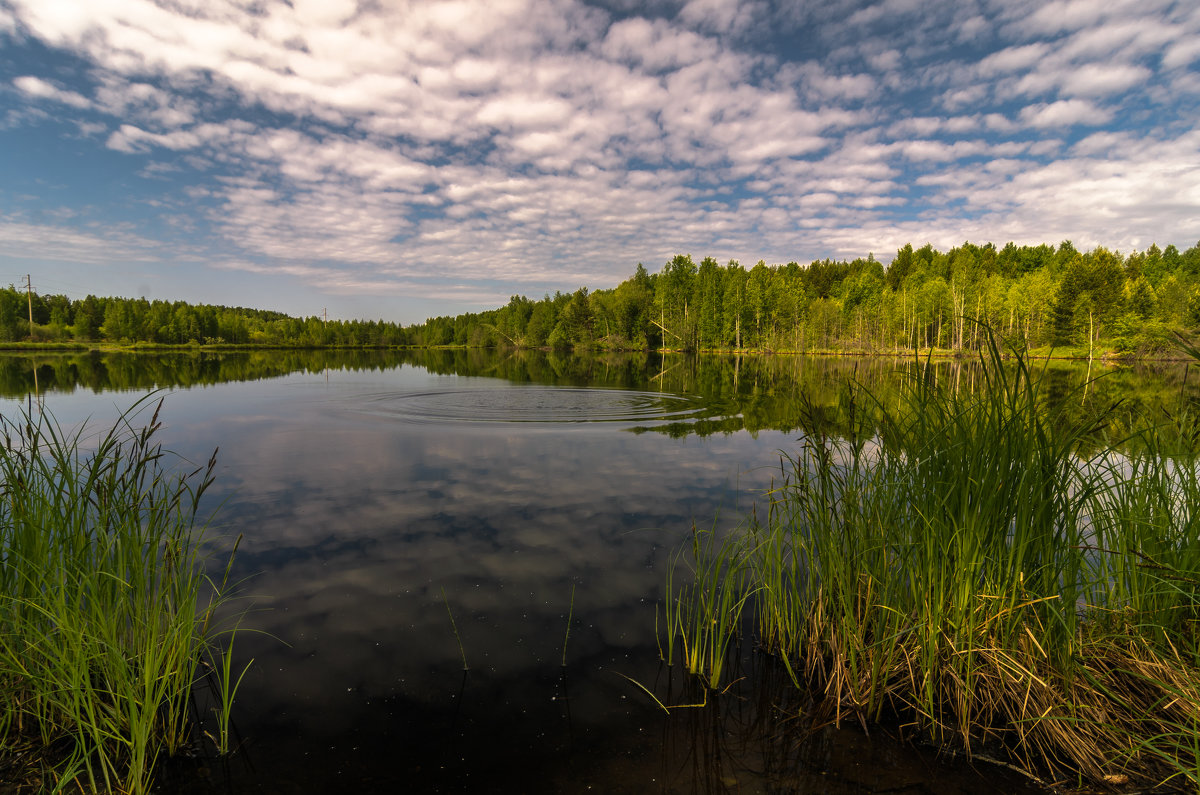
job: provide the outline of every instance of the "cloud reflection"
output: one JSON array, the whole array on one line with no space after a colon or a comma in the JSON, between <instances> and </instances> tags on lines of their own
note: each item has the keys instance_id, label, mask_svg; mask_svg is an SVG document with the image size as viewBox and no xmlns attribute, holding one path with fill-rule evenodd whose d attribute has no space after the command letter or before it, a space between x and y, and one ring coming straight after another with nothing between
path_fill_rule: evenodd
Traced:
<instances>
[{"instance_id":1,"label":"cloud reflection","mask_svg":"<svg viewBox=\"0 0 1200 795\"><path fill-rule=\"evenodd\" d=\"M609 669L648 678L656 666L655 612L669 555L695 522L707 527L720 512L730 524L739 517L752 488L765 486L770 475L754 471L790 440L775 432L677 441L661 434L625 434L619 424L446 423L389 417L368 410L381 389L412 390L412 376L348 373L324 383L303 374L257 385L231 384L171 395L166 409L173 446L195 458L220 445L218 533L244 534L235 569L262 610L249 615L238 653L256 662L240 693L242 731L252 739L255 767L287 781L296 775L296 748L353 767L366 778L448 753L446 736L461 744L474 727L505 721L504 736L495 738L515 759L545 747L537 738L565 720L558 683L569 610L574 614L566 655L573 681L570 723L590 744L657 718L652 705ZM354 750L388 738L399 744L381 758L363 758ZM460 700L462 657L448 611L452 614L472 673ZM425 376L427 391L452 380ZM430 720L449 733L432 732Z\"/></svg>"},{"instance_id":2,"label":"cloud reflection","mask_svg":"<svg viewBox=\"0 0 1200 795\"><path fill-rule=\"evenodd\" d=\"M233 792L562 791L719 791L735 780L744 792L779 786L850 792L900 779L894 764L855 770L862 748L830 736L804 751L781 728L774 702L753 723L771 733L735 749L724 719L713 713L669 720L622 673L665 694L655 635L655 613L672 551L696 524L736 523L775 474L776 450L794 445L793 435L769 430L676 438L662 433L628 433L642 417L623 422L471 422L379 410L379 403L470 390L479 405L522 407L516 392L531 389L498 379L442 376L407 367L389 370L306 371L278 378L174 391L165 400L163 443L191 460L203 460L219 445L219 478L206 507L219 510L212 535L227 544L243 533L236 571L257 608L246 617L236 650L241 661L256 661L239 692L236 719L247 749L220 778ZM99 426L120 408L112 393L48 394L46 404L67 427L90 415ZM788 745L779 756L788 770L761 770L753 757L771 743ZM532 390L555 399L560 418L574 389L552 396L544 383ZM902 780L924 781L929 769L910 765ZM829 766L837 766L846 783L831 790ZM692 395L697 387L680 382L670 389ZM718 749L706 733L721 725ZM608 390L624 401L633 391Z\"/></svg>"}]
</instances>

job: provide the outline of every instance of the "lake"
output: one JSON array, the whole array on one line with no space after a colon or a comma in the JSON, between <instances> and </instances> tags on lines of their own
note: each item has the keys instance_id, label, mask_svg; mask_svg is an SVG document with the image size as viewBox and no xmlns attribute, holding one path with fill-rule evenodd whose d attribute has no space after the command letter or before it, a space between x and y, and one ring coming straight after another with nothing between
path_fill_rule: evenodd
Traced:
<instances>
[{"instance_id":1,"label":"lake","mask_svg":"<svg viewBox=\"0 0 1200 795\"><path fill-rule=\"evenodd\" d=\"M780 684L779 672L745 640L744 679L723 695L706 698L678 669L662 665L656 619L673 553L697 527L725 529L742 521L780 474L779 454L794 449L807 422L839 423L839 395L852 377L885 395L903 361L788 357L572 356L533 351L261 352L192 355L76 354L0 357L0 389L8 417L37 389L40 401L64 426L90 419L99 429L151 389L163 390L164 446L199 465L218 447L217 482L205 500L215 516L210 535L242 539L235 566L248 611L235 647L239 661L254 661L239 691L235 719L242 748L231 757L186 759L167 770L163 791L304 793L317 792L1000 792L1037 791L1002 767L962 764L893 740L887 728L823 727L807 701ZM1183 366L1113 371L1084 398L1072 390L1087 374L1079 365L1052 367L1063 400L1116 399L1166 408L1189 388ZM936 377L972 389L973 368L949 362L935 365ZM667 705L708 703L664 713L646 691Z\"/></svg>"}]
</instances>

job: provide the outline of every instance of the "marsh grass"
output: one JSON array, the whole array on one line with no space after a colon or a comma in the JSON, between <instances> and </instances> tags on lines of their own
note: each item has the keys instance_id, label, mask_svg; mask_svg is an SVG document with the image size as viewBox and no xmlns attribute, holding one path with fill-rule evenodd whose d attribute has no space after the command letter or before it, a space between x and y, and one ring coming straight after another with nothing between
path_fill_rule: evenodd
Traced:
<instances>
[{"instance_id":1,"label":"marsh grass","mask_svg":"<svg viewBox=\"0 0 1200 795\"><path fill-rule=\"evenodd\" d=\"M667 593L672 595L664 605L667 637L667 663L673 664L677 638L683 664L689 673L701 677L711 689L719 689L729 656L729 645L739 633L744 607L752 595L743 538L735 535L721 537L716 528L701 531L692 523L690 552L691 577L677 588L673 573L678 569L685 550L676 553L668 566Z\"/></svg>"},{"instance_id":2,"label":"marsh grass","mask_svg":"<svg viewBox=\"0 0 1200 795\"><path fill-rule=\"evenodd\" d=\"M1104 434L1115 406L1084 412L1067 409L1087 400L1082 391L1048 400L1041 377L1020 355L1008 362L994 341L982 359L986 388L967 394L934 382L927 362L913 362L899 400L887 405L853 384L844 398L851 431L834 438L814 420L796 452L784 457L765 520L753 517L734 535L693 537L679 552L693 566L690 580L669 583L665 619L669 663L677 646L687 668L712 689L721 686L723 655L747 612L763 649L781 658L795 685L820 692L838 720L899 719L910 733L966 753L1001 750L1028 770L1103 785L1123 781L1193 790L1197 787L1200 673L1200 455L1179 440L1196 439L1194 416L1173 417L1174 428L1148 424L1135 438L1110 439Z\"/></svg>"},{"instance_id":3,"label":"marsh grass","mask_svg":"<svg viewBox=\"0 0 1200 795\"><path fill-rule=\"evenodd\" d=\"M188 708L202 658L230 671L233 629L222 630L218 616L230 599L229 566L220 580L209 578L204 523L197 521L200 500L212 481L216 453L204 466L176 473L167 466L173 461L156 440L161 400L144 426L134 425L149 404L144 398L94 440L83 428L67 432L49 415L30 410L15 418L0 418L0 672L0 741L6 748L33 741L49 768L41 777L43 790L144 793L150 789L157 760L196 740L196 726ZM216 732L227 737L228 710L218 713ZM234 693L226 677L225 707Z\"/></svg>"}]
</instances>

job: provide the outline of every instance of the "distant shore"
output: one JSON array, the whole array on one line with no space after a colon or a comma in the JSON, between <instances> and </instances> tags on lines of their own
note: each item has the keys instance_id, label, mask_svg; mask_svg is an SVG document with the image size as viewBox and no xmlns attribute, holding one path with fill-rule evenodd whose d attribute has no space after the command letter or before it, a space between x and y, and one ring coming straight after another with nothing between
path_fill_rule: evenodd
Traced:
<instances>
[{"instance_id":1,"label":"distant shore","mask_svg":"<svg viewBox=\"0 0 1200 795\"><path fill-rule=\"evenodd\" d=\"M385 350L467 350L482 347L463 345L343 345L226 343L204 344L120 343L98 341L94 342L0 342L0 354L16 354L89 352L104 353L177 353L182 354L271 350L352 350L356 351ZM796 356L906 359L927 357L939 360L971 360L978 357L978 351L939 348L855 350L826 348L806 350L784 350L727 348L692 351L670 348L554 348L546 346L511 347L511 349L571 352L582 354L651 352L675 354L755 356ZM1021 352L1030 360L1091 361L1104 365L1119 365L1143 362L1186 362L1191 360L1183 351L1142 355L1130 352L1117 352L1110 348L1096 347L1090 352L1083 346L1057 348L1032 348Z\"/></svg>"}]
</instances>

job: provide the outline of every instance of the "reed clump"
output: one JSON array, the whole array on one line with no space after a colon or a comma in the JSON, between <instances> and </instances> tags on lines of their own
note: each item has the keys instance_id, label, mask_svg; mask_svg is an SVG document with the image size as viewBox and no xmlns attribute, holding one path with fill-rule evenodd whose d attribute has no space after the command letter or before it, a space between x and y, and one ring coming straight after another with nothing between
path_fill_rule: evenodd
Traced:
<instances>
[{"instance_id":1,"label":"reed clump","mask_svg":"<svg viewBox=\"0 0 1200 795\"><path fill-rule=\"evenodd\" d=\"M160 400L146 425L134 426L147 403L143 398L106 431L92 437L82 428L67 432L51 417L31 409L14 418L0 418L0 692L0 758L37 759L36 764L10 765L4 774L18 790L144 793L151 789L156 761L198 739L197 716L190 712L191 697L207 666L230 680L232 633L217 617L231 597L229 575L233 552L223 561L214 561L205 550L204 523L196 521L201 498L212 481L216 455L201 467L175 473L158 441ZM234 685L217 695L216 736L226 738Z\"/></svg>"},{"instance_id":2,"label":"reed clump","mask_svg":"<svg viewBox=\"0 0 1200 795\"><path fill-rule=\"evenodd\" d=\"M854 385L846 393L852 432L835 438L813 423L796 453L784 457L765 520L752 519L732 537L693 546L694 576L681 587L668 583L667 644L715 688L722 670L706 650L726 647L744 609L764 650L779 657L797 685L818 690L838 720L894 720L926 740L967 753L1005 754L1030 773L1058 780L1197 791L1200 783L1200 454L1178 440L1195 439L1195 417L1182 412L1169 428L1148 422L1135 438L1111 439L1104 434L1110 411L1074 412L1083 394L1048 398L1041 378L1021 356L1007 362L994 341L982 359L986 387L969 395L935 383L927 366L915 361L899 400L885 404Z\"/></svg>"}]
</instances>

